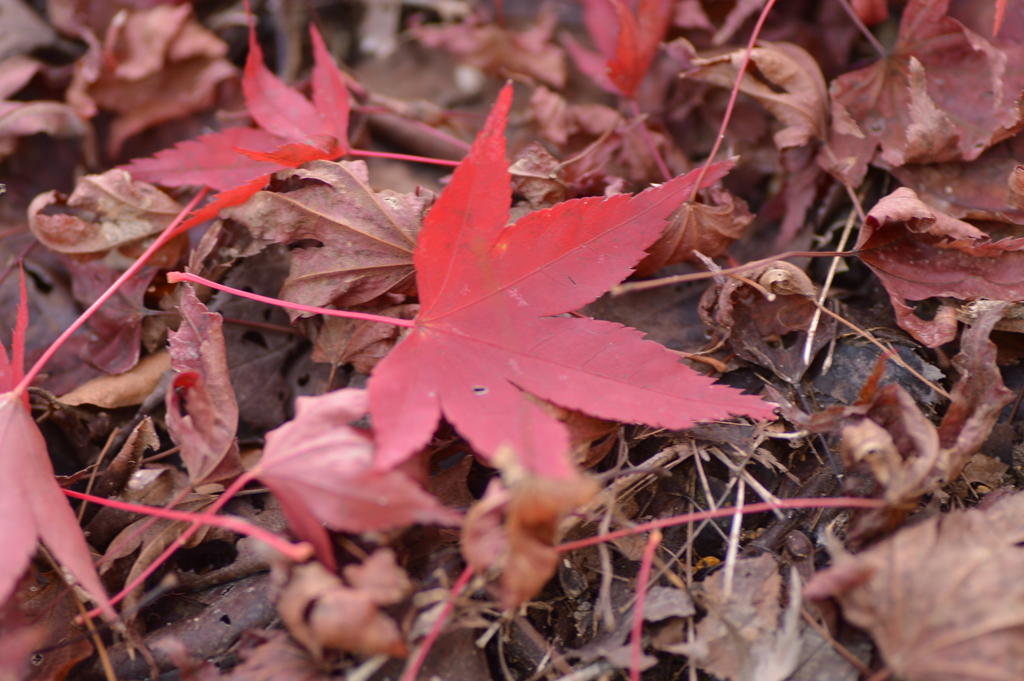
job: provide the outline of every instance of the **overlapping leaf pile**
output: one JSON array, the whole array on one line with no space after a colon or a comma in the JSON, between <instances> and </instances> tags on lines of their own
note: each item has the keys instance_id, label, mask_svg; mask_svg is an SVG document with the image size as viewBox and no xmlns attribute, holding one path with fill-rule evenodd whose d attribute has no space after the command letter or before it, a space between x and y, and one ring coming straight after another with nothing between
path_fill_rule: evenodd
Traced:
<instances>
[{"instance_id":1,"label":"overlapping leaf pile","mask_svg":"<svg viewBox=\"0 0 1024 681\"><path fill-rule=\"evenodd\" d=\"M604 674L613 669L679 679L692 665L719 679L1018 678L1024 665L1015 585L1004 583L1018 551L1021 427L1006 409L1022 382L1024 174L1024 9L994 0L780 3L758 21L759 2L581 0L570 12L520 16L517 3L497 3L499 17L459 1L415 3L429 13L409 18L396 3L365 2L359 28L324 4L312 18L294 2L244 12L191 4L49 0L47 24L19 0L0 0L0 172L9 186L0 208L0 250L26 274L0 273L6 352L0 354L0 528L0 678L91 678L178 674L195 678L397 678L479 679L500 668L505 678ZM841 491L866 498L848 515L782 513L672 531L670 516L762 500L795 507ZM852 249L849 269L766 259L773 251ZM669 272L711 282L607 297L619 283ZM102 300L79 332L23 376L85 305ZM79 635L76 599L102 608L110 632ZM614 550L582 545L615 526ZM179 217L200 186L217 194ZM664 520L645 540L629 527ZM358 58L339 68L347 35Z\"/></svg>"}]
</instances>

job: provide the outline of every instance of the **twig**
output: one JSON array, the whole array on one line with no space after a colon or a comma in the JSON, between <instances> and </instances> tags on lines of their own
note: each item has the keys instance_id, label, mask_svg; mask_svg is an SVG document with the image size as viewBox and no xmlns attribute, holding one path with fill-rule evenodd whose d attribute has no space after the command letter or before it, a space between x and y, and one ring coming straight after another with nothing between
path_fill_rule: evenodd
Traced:
<instances>
[{"instance_id":1,"label":"twig","mask_svg":"<svg viewBox=\"0 0 1024 681\"><path fill-rule=\"evenodd\" d=\"M818 307L815 311L807 331L807 336L803 352L803 359L804 365L809 365L811 360L811 352L821 315L821 307L826 299L841 258L835 256L831 264L818 299ZM857 211L851 210L838 244L838 250L844 250L856 219Z\"/></svg>"}]
</instances>

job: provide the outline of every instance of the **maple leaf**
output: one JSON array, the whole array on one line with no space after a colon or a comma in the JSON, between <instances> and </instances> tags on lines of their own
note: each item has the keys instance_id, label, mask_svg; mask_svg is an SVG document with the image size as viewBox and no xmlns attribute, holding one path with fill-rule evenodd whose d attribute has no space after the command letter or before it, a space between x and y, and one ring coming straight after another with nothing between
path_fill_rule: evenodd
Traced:
<instances>
[{"instance_id":1,"label":"maple leaf","mask_svg":"<svg viewBox=\"0 0 1024 681\"><path fill-rule=\"evenodd\" d=\"M22 276L21 296L12 343L12 355L9 360L6 350L0 345L0 410L0 503L0 533L4 538L5 559L0 562L0 604L7 601L36 551L37 541L41 539L58 562L109 614L114 612L94 567L89 549L76 517L55 478L44 438L27 408L27 396L12 392L23 376L24 346L28 323L25 283Z\"/></svg>"},{"instance_id":2,"label":"maple leaf","mask_svg":"<svg viewBox=\"0 0 1024 681\"><path fill-rule=\"evenodd\" d=\"M442 413L482 456L491 459L502 447L512 451L525 468L546 478L571 478L574 469L565 456L570 444L567 429L524 395L523 390L561 406L602 418L679 429L699 420L737 414L770 419L772 406L753 396L720 385L680 364L677 357L636 330L605 321L553 317L586 305L627 276L665 227L668 216L693 192L697 171L636 195L577 199L528 215L507 228L511 193L503 132L513 91L506 85L468 157L425 220L414 255L421 307L409 334L375 369L369 384L371 412L377 437L379 468L395 467L428 442ZM705 177L707 185L723 176L732 163L712 165Z\"/></svg>"},{"instance_id":3,"label":"maple leaf","mask_svg":"<svg viewBox=\"0 0 1024 681\"><path fill-rule=\"evenodd\" d=\"M1021 118L1018 101L1024 75L1019 59L1010 59L1007 52L995 46L946 15L949 0L912 0L903 12L897 43L891 53L870 67L842 75L831 84L833 132L828 144L834 156L829 169L855 185L859 184L878 149L880 160L889 166L974 159L991 146L1018 131Z\"/></svg>"},{"instance_id":4,"label":"maple leaf","mask_svg":"<svg viewBox=\"0 0 1024 681\"><path fill-rule=\"evenodd\" d=\"M565 43L577 66L599 86L629 98L635 98L641 82L646 75L672 20L671 3L666 0L640 0L634 15L623 0L583 0L584 20L592 39L601 54L588 50L566 35Z\"/></svg>"},{"instance_id":5,"label":"maple leaf","mask_svg":"<svg viewBox=\"0 0 1024 681\"><path fill-rule=\"evenodd\" d=\"M250 26L249 51L242 80L242 86L247 109L261 129L233 128L180 143L156 154L150 159L136 159L122 167L132 173L134 177L166 186L205 185L223 192L185 224L190 225L215 217L221 209L243 203L265 185L273 171L283 167L295 167L311 160L335 158L348 152L347 132L350 104L344 77L332 58L316 28L311 25L310 30L314 58L312 102L277 78L265 65L254 27Z\"/></svg>"},{"instance_id":6,"label":"maple leaf","mask_svg":"<svg viewBox=\"0 0 1024 681\"><path fill-rule=\"evenodd\" d=\"M323 523L338 531L354 532L375 531L421 523L458 524L458 515L444 507L401 470L380 471L373 467L373 441L368 432L344 425L364 416L368 397L363 390L344 389L315 397L298 397L295 419L268 433L262 459L252 473L274 493L296 534L313 544L321 561L330 567L334 565L333 551Z\"/></svg>"}]
</instances>

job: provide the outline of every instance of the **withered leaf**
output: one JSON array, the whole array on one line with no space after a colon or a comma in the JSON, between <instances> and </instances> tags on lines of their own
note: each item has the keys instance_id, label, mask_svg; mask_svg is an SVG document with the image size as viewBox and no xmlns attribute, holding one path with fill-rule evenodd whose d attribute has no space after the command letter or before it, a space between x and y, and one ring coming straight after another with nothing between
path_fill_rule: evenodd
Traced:
<instances>
[{"instance_id":1,"label":"withered leaf","mask_svg":"<svg viewBox=\"0 0 1024 681\"><path fill-rule=\"evenodd\" d=\"M316 334L311 358L315 362L329 363L335 366L351 363L356 371L368 375L376 365L398 341L402 327L376 322L335 317L324 317L322 324ZM399 305L374 312L383 316L405 319L413 319L419 311L419 305Z\"/></svg>"},{"instance_id":2,"label":"withered leaf","mask_svg":"<svg viewBox=\"0 0 1024 681\"><path fill-rule=\"evenodd\" d=\"M401 194L388 190L376 193L371 189L365 162L312 161L299 168L279 171L269 191L260 191L245 204L230 211L231 218L245 225L254 237L273 243L292 244L310 239L320 242L322 246L300 247L292 250L292 268L280 294L285 300L316 306L333 303L344 306L359 305L390 291L403 293L413 289L412 253L425 211L433 203L433 193L422 189L414 194Z\"/></svg>"},{"instance_id":3,"label":"withered leaf","mask_svg":"<svg viewBox=\"0 0 1024 681\"><path fill-rule=\"evenodd\" d=\"M1011 301L1024 300L1024 239L1007 239L993 241L988 234L969 224L951 217L924 204L912 190L903 186L878 202L869 212L855 247L861 260L873 270L886 288L900 325L928 347L935 347L952 340L956 333L956 318L949 314L937 314L934 320L928 321L916 315L906 301L918 301L933 297L946 297L966 301L981 299Z\"/></svg>"},{"instance_id":4,"label":"withered leaf","mask_svg":"<svg viewBox=\"0 0 1024 681\"><path fill-rule=\"evenodd\" d=\"M222 481L238 475L242 470L235 436L238 424L238 406L229 376L221 315L210 311L197 298L193 287L183 286L180 310L182 321L178 331L169 333L171 368L179 373L167 390L167 424L172 437L181 447L181 455L193 483Z\"/></svg>"},{"instance_id":5,"label":"withered leaf","mask_svg":"<svg viewBox=\"0 0 1024 681\"><path fill-rule=\"evenodd\" d=\"M652 275L663 267L682 262L700 262L694 251L711 258L721 256L733 242L741 236L754 217L749 211L747 203L724 189L713 187L708 190L711 203L686 202L670 216L668 227L656 243L647 249L647 256L636 267L637 275L643 277Z\"/></svg>"},{"instance_id":6,"label":"withered leaf","mask_svg":"<svg viewBox=\"0 0 1024 681\"><path fill-rule=\"evenodd\" d=\"M789 43L760 41L750 54L750 59L757 68L757 72L745 71L740 85L741 91L755 99L771 112L785 126L773 136L778 149L802 145L826 137L828 103L825 81L817 62L803 48ZM720 56L692 59L693 69L682 73L683 77L710 83L723 87L732 88L747 50L740 49Z\"/></svg>"},{"instance_id":7,"label":"withered leaf","mask_svg":"<svg viewBox=\"0 0 1024 681\"><path fill-rule=\"evenodd\" d=\"M903 12L897 43L891 52L872 66L840 76L830 86L834 130L828 143L832 156L822 164L853 185L859 185L878 149L880 161L890 166L975 159L988 148L1015 133L1022 119L1018 104L1023 70L1019 59L1009 59L1007 53L946 15L949 0L911 0Z\"/></svg>"},{"instance_id":8,"label":"withered leaf","mask_svg":"<svg viewBox=\"0 0 1024 681\"><path fill-rule=\"evenodd\" d=\"M1024 565L1024 522L1024 495L1018 493L982 510L953 511L924 520L855 555L833 548L833 566L816 574L805 589L805 597L816 599L836 597L846 619L870 633L894 677L916 681L973 681L977 679L1014 679L1024 677L1024 580L1006 578Z\"/></svg>"},{"instance_id":9,"label":"withered leaf","mask_svg":"<svg viewBox=\"0 0 1024 681\"><path fill-rule=\"evenodd\" d=\"M37 239L51 250L88 259L102 256L111 249L137 245L143 240L163 231L181 211L181 205L148 183L133 181L128 173L119 169L113 169L100 175L89 175L80 179L73 193L65 199L55 191L47 192L36 197L29 206L29 225Z\"/></svg>"}]
</instances>

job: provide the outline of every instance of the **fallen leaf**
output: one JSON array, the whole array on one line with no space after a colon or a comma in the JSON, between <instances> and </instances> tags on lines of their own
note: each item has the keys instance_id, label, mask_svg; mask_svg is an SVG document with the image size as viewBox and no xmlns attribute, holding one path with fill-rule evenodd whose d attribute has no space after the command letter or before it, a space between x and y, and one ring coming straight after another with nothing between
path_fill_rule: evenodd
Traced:
<instances>
[{"instance_id":1,"label":"fallen leaf","mask_svg":"<svg viewBox=\"0 0 1024 681\"><path fill-rule=\"evenodd\" d=\"M166 350L143 358L129 371L119 375L98 377L82 384L70 392L60 397L61 402L73 406L89 404L106 409L116 409L121 407L139 405L157 388L163 372L170 370L170 357Z\"/></svg>"},{"instance_id":2,"label":"fallen leaf","mask_svg":"<svg viewBox=\"0 0 1024 681\"><path fill-rule=\"evenodd\" d=\"M333 567L333 554L323 523L336 530L355 533L401 527L416 523L458 524L458 516L443 507L402 471L394 470L382 472L373 467L373 441L367 432L345 425L365 415L367 399L365 390L345 389L320 396L296 398L296 419L268 433L263 456L254 473L277 497L295 533L315 546L320 560Z\"/></svg>"},{"instance_id":3,"label":"fallen leaf","mask_svg":"<svg viewBox=\"0 0 1024 681\"><path fill-rule=\"evenodd\" d=\"M322 306L332 303L343 306L360 305L390 291L409 292L413 290L412 253L424 214L433 202L433 194L426 189L411 195L386 190L376 193L370 188L367 167L362 161L333 163L326 161L313 161L297 169L279 171L266 191L259 192L243 205L230 210L229 217L245 226L254 237L269 242L298 245L305 240L316 240L321 246L299 246L291 251L291 271L279 295L286 300L307 305Z\"/></svg>"},{"instance_id":4,"label":"fallen leaf","mask_svg":"<svg viewBox=\"0 0 1024 681\"><path fill-rule=\"evenodd\" d=\"M968 223L953 218L924 204L911 189L902 187L880 200L869 212L855 246L859 258L868 265L885 286L896 314L897 323L928 347L936 347L956 338L956 315L940 312L931 322L917 316L906 301L919 301L934 297L972 301L980 299L1011 301L1024 300L1024 280L1019 273L1024 262L1024 239L1011 239L994 241L984 232Z\"/></svg>"},{"instance_id":5,"label":"fallen leaf","mask_svg":"<svg viewBox=\"0 0 1024 681\"><path fill-rule=\"evenodd\" d=\"M733 242L742 236L746 228L754 219L745 202L724 189L712 186L708 191L710 203L686 202L669 217L668 227L655 244L648 248L646 257L637 265L636 274L640 277L651 276L663 267L683 262L701 262L694 250L711 259L721 256Z\"/></svg>"},{"instance_id":6,"label":"fallen leaf","mask_svg":"<svg viewBox=\"0 0 1024 681\"><path fill-rule=\"evenodd\" d=\"M171 368L179 374L167 387L167 427L175 443L181 445L181 455L193 483L217 482L236 477L242 471L236 434L238 423L238 406L229 376L221 315L210 311L197 299L193 286L184 286L179 309L182 320L178 331L169 333Z\"/></svg>"},{"instance_id":7,"label":"fallen leaf","mask_svg":"<svg viewBox=\"0 0 1024 681\"><path fill-rule=\"evenodd\" d=\"M550 42L559 16L548 4L542 4L536 16L536 24L524 32L511 31L494 23L483 23L476 14L469 15L462 23L440 26L416 24L412 25L412 33L420 43L431 49L443 49L454 55L461 61L493 75L506 77L518 74L560 88L564 87L566 75L565 59L562 50Z\"/></svg>"},{"instance_id":8,"label":"fallen leaf","mask_svg":"<svg viewBox=\"0 0 1024 681\"><path fill-rule=\"evenodd\" d=\"M226 58L227 44L199 24L193 15L191 6L186 4L175 6L164 4L149 8L127 9L119 20L111 23L102 46L97 45L94 49L102 49L105 58L99 60L102 69L97 74L81 59L76 66L74 78L68 92L68 101L86 118L94 117L98 108L116 113L107 144L109 155L116 156L124 142L133 135L159 123L183 117L211 106L219 83L235 75L236 70Z\"/></svg>"},{"instance_id":9,"label":"fallen leaf","mask_svg":"<svg viewBox=\"0 0 1024 681\"><path fill-rule=\"evenodd\" d=\"M394 550L384 547L376 550L360 564L346 565L343 571L344 578L349 585L368 594L373 602L383 606L395 605L410 595L414 589L407 573L397 564Z\"/></svg>"},{"instance_id":10,"label":"fallen leaf","mask_svg":"<svg viewBox=\"0 0 1024 681\"><path fill-rule=\"evenodd\" d=\"M810 599L836 598L845 619L870 633L892 675L910 680L961 681L980 679L1015 679L1024 675L1024 617L1024 585L1018 580L1005 580L1007 572L1016 570L1022 559L1024 495L1017 493L983 510L953 511L927 518L855 555L836 547L831 549L833 565L815 575L803 592Z\"/></svg>"},{"instance_id":11,"label":"fallen leaf","mask_svg":"<svg viewBox=\"0 0 1024 681\"><path fill-rule=\"evenodd\" d=\"M0 4L0 13L4 21L4 28L0 33L0 61L16 56L26 54L36 49L51 45L58 40L58 36L51 26L45 21L26 3L21 0L3 0Z\"/></svg>"},{"instance_id":12,"label":"fallen leaf","mask_svg":"<svg viewBox=\"0 0 1024 681\"><path fill-rule=\"evenodd\" d=\"M324 317L321 325L316 332L311 359L315 362L329 363L336 367L351 363L355 371L368 375L380 360L387 355L398 341L401 334L401 327L383 323L334 317ZM401 305L376 311L379 315L404 319L411 319L418 313L418 305Z\"/></svg>"},{"instance_id":13,"label":"fallen leaf","mask_svg":"<svg viewBox=\"0 0 1024 681\"><path fill-rule=\"evenodd\" d=\"M119 169L114 169L100 175L90 175L79 180L74 192L66 198L53 191L42 194L33 200L29 208L29 225L38 240L53 251L85 258L99 257L111 250L139 246L143 240L154 236L165 230L181 211L182 206L152 185L133 180L131 175Z\"/></svg>"},{"instance_id":14,"label":"fallen leaf","mask_svg":"<svg viewBox=\"0 0 1024 681\"><path fill-rule=\"evenodd\" d=\"M675 356L630 328L594 320L550 317L589 303L628 273L665 226L664 220L692 192L697 171L633 197L624 195L564 202L551 209L532 213L506 228L510 197L503 131L512 91L506 86L472 151L425 220L414 255L421 309L409 333L375 369L369 384L371 411L377 436L377 465L382 471L400 464L429 441L442 413L481 456L491 459L500 448L509 448L526 469L546 478L573 478L566 428L529 401L521 391L608 420L634 421L670 428L684 428L698 420L736 413L769 418L771 405L712 382L680 364ZM707 184L716 181L730 166L720 162L705 175Z\"/></svg>"},{"instance_id":15,"label":"fallen leaf","mask_svg":"<svg viewBox=\"0 0 1024 681\"><path fill-rule=\"evenodd\" d=\"M707 615L696 624L696 638L693 642L665 645L661 648L668 652L687 655L701 668L717 677L731 681L784 681L796 670L801 657L799 579L795 571L791 571L791 584L788 605L784 612L780 602L782 580L775 558L768 553L755 557L736 560L731 592L725 586L727 568L718 570L702 582L697 593L698 601L707 611Z\"/></svg>"},{"instance_id":16,"label":"fallen leaf","mask_svg":"<svg viewBox=\"0 0 1024 681\"><path fill-rule=\"evenodd\" d=\"M336 576L328 572L318 561L291 567L277 601L277 606L283 620L293 637L304 645L317 660L322 658L324 649L343 650L368 655L386 654L395 657L405 657L406 645L394 620L381 611L372 591L347 586Z\"/></svg>"},{"instance_id":17,"label":"fallen leaf","mask_svg":"<svg viewBox=\"0 0 1024 681\"><path fill-rule=\"evenodd\" d=\"M740 90L760 103L774 115L784 127L773 135L774 143L780 150L806 144L813 140L823 140L827 135L828 99L825 80L817 63L803 48L790 43L761 41L750 53L750 60L756 67L756 71L745 71L740 84ZM713 57L691 59L692 69L682 72L681 77L729 88L734 86L746 53L746 48Z\"/></svg>"},{"instance_id":18,"label":"fallen leaf","mask_svg":"<svg viewBox=\"0 0 1024 681\"><path fill-rule=\"evenodd\" d=\"M859 185L878 150L877 160L892 168L908 163L928 163L974 160L988 148L1014 134L1020 127L1021 113L1017 105L1024 70L1019 59L1009 59L1007 53L946 15L949 0L911 0L903 12L897 41L892 51L873 66L841 75L831 85L833 128L828 144L832 157L822 159L825 167L854 186Z\"/></svg>"}]
</instances>

